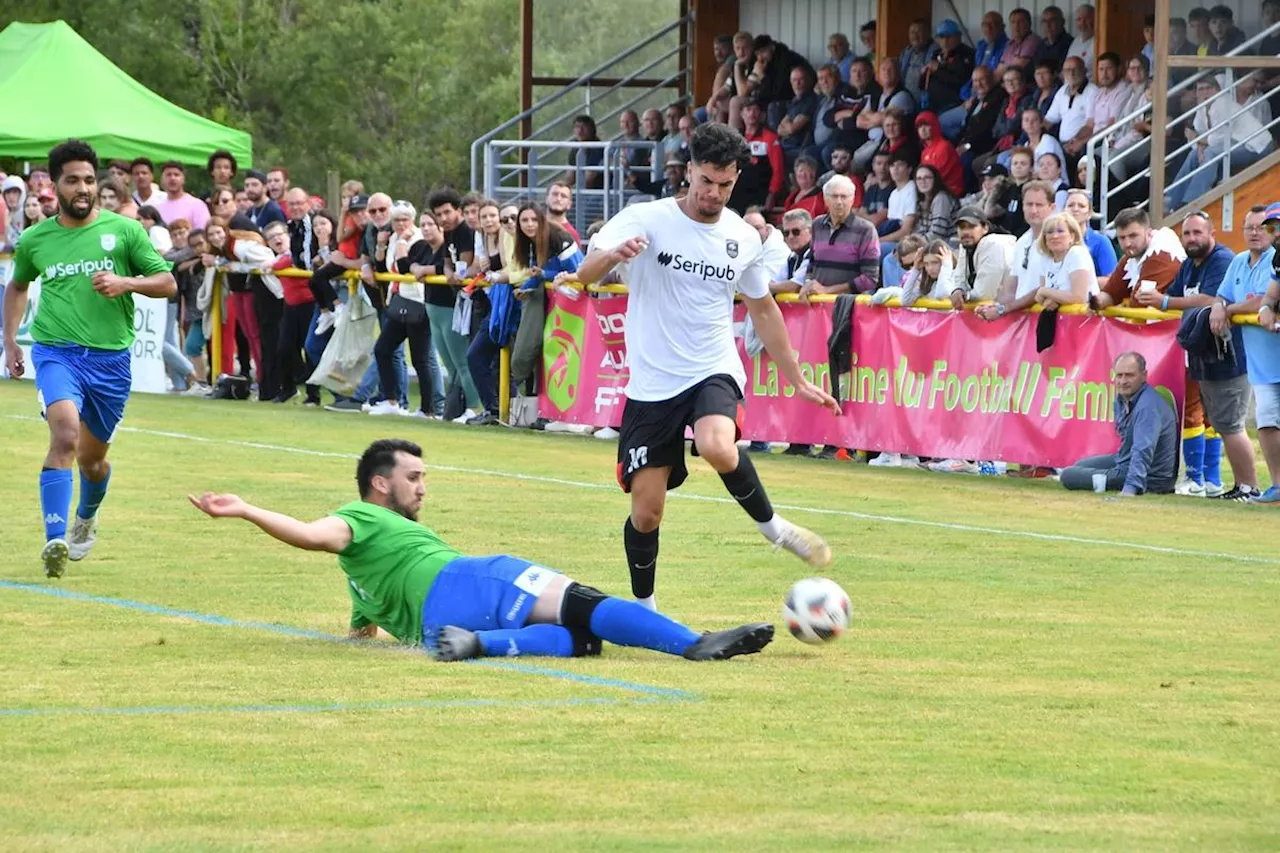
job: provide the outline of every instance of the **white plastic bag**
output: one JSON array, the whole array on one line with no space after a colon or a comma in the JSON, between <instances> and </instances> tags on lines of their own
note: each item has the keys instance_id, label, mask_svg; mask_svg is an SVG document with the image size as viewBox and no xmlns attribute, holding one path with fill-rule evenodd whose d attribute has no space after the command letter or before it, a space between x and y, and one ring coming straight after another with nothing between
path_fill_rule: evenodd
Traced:
<instances>
[{"instance_id":1,"label":"white plastic bag","mask_svg":"<svg viewBox=\"0 0 1280 853\"><path fill-rule=\"evenodd\" d=\"M354 297L348 300L345 311L337 312L332 336L309 383L324 386L336 394L347 396L353 394L364 376L373 357L372 352L377 330L377 314L361 288Z\"/></svg>"},{"instance_id":2,"label":"white plastic bag","mask_svg":"<svg viewBox=\"0 0 1280 853\"><path fill-rule=\"evenodd\" d=\"M470 336L472 319L472 296L464 290L458 292L452 316L451 329L461 336Z\"/></svg>"}]
</instances>

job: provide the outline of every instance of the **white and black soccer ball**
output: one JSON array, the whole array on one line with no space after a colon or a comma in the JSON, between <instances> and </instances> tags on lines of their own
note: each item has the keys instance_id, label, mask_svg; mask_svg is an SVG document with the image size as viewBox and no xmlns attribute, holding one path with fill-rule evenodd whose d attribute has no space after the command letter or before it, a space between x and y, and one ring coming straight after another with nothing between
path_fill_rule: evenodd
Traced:
<instances>
[{"instance_id":1,"label":"white and black soccer ball","mask_svg":"<svg viewBox=\"0 0 1280 853\"><path fill-rule=\"evenodd\" d=\"M783 603L783 618L793 636L804 643L818 645L834 640L847 630L852 620L852 608L850 598L838 584L827 578L817 578L802 579L792 586Z\"/></svg>"}]
</instances>

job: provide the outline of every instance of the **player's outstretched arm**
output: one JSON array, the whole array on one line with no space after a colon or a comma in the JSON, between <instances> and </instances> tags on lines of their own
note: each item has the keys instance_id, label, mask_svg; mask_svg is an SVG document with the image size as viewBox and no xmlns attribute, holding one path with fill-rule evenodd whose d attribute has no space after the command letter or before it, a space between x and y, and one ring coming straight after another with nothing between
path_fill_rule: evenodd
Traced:
<instances>
[{"instance_id":1,"label":"player's outstretched arm","mask_svg":"<svg viewBox=\"0 0 1280 853\"><path fill-rule=\"evenodd\" d=\"M310 523L247 503L236 495L207 492L199 497L188 495L189 499L194 506L213 518L239 518L249 521L277 540L300 549L336 553L343 551L351 543L352 533L348 524L335 516L328 516Z\"/></svg>"},{"instance_id":2,"label":"player's outstretched arm","mask_svg":"<svg viewBox=\"0 0 1280 853\"><path fill-rule=\"evenodd\" d=\"M21 378L25 370L22 350L17 343L17 330L25 312L28 299L28 282L14 282L6 289L3 300L3 347L6 359L6 367L11 376L16 379Z\"/></svg>"},{"instance_id":3,"label":"player's outstretched arm","mask_svg":"<svg viewBox=\"0 0 1280 853\"><path fill-rule=\"evenodd\" d=\"M763 342L768 353L785 377L796 389L801 398L826 408L837 416L841 414L840 404L827 392L803 377L780 310L771 296L753 298L744 294L743 298L757 332Z\"/></svg>"},{"instance_id":4,"label":"player's outstretched arm","mask_svg":"<svg viewBox=\"0 0 1280 853\"><path fill-rule=\"evenodd\" d=\"M648 244L644 237L635 237L627 240L615 248L608 250L597 249L590 251L576 271L577 280L585 284L595 283L601 280L617 265L631 260L644 251Z\"/></svg>"}]
</instances>

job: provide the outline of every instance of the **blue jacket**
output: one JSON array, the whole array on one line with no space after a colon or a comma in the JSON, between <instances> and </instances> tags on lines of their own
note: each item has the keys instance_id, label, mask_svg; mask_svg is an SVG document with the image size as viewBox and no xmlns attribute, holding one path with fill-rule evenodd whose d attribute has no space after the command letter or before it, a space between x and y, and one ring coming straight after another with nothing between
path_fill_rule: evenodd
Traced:
<instances>
[{"instance_id":1,"label":"blue jacket","mask_svg":"<svg viewBox=\"0 0 1280 853\"><path fill-rule=\"evenodd\" d=\"M1165 493L1172 492L1175 484L1179 442L1179 431L1173 408L1157 390L1145 383L1130 400L1117 394L1115 408L1115 427L1121 439L1121 446L1117 455L1116 465L1125 475L1123 490L1126 494Z\"/></svg>"},{"instance_id":2,"label":"blue jacket","mask_svg":"<svg viewBox=\"0 0 1280 853\"><path fill-rule=\"evenodd\" d=\"M1166 292L1170 297L1184 297L1190 295L1216 296L1225 280L1234 258L1234 253L1226 246L1219 242L1202 263L1197 265L1189 258L1183 262L1174 280ZM1222 362L1210 364L1199 361L1190 363L1188 373L1191 378L1197 380L1225 380L1241 375L1247 370L1241 327L1237 325L1232 329L1233 345L1238 359L1234 362ZM1269 271L1270 261L1265 259Z\"/></svg>"}]
</instances>

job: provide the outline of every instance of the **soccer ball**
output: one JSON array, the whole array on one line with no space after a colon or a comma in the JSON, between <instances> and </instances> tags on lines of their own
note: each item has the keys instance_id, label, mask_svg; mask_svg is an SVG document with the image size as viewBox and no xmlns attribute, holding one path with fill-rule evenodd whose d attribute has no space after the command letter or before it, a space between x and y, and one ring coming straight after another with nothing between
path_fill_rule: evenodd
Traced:
<instances>
[{"instance_id":1,"label":"soccer ball","mask_svg":"<svg viewBox=\"0 0 1280 853\"><path fill-rule=\"evenodd\" d=\"M783 602L783 618L793 636L804 643L818 645L835 639L848 628L852 619L852 609L849 597L838 584L828 578L809 578L795 582Z\"/></svg>"}]
</instances>

